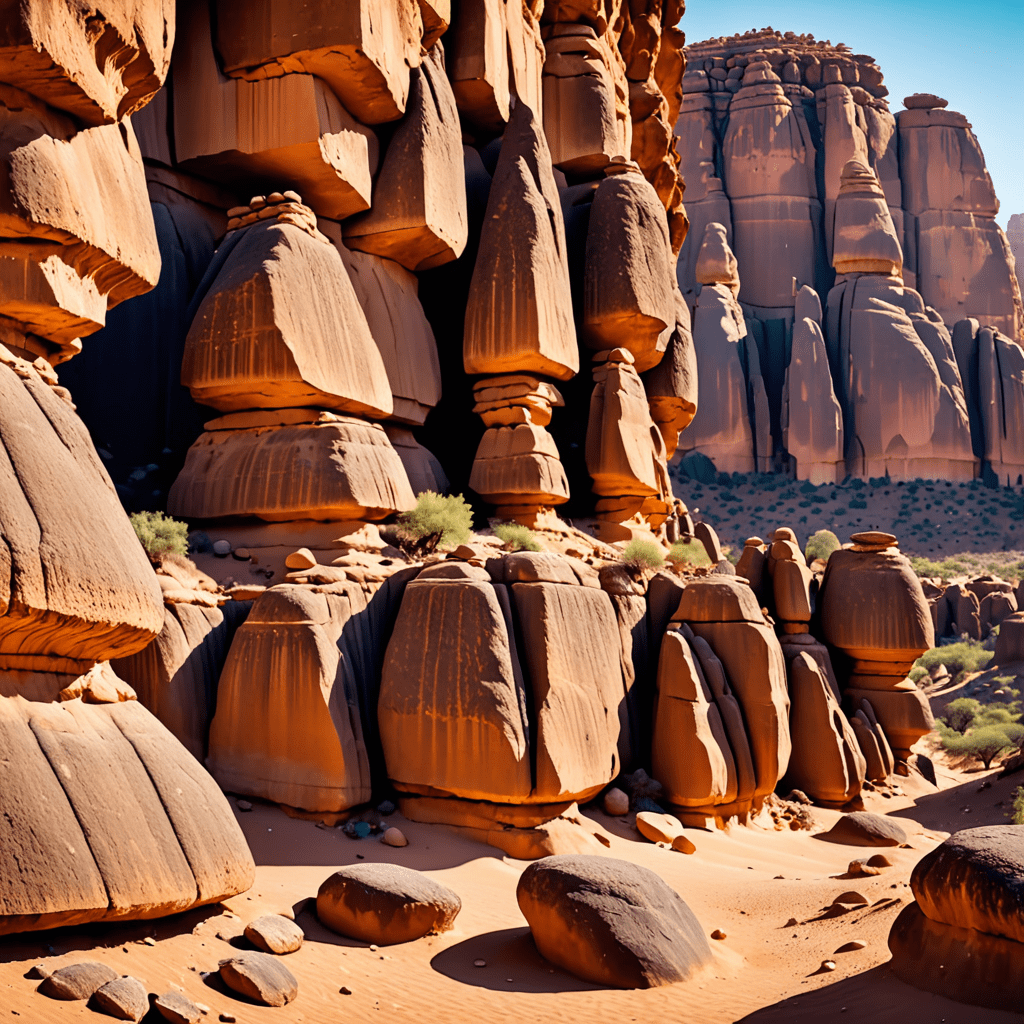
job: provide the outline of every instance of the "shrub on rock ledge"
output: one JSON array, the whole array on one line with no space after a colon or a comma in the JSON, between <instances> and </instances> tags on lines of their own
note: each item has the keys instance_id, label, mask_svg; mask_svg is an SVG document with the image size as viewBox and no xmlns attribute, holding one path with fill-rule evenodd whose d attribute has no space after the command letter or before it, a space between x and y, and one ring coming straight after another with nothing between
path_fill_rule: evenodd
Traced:
<instances>
[{"instance_id":1,"label":"shrub on rock ledge","mask_svg":"<svg viewBox=\"0 0 1024 1024\"><path fill-rule=\"evenodd\" d=\"M629 568L635 570L646 569L658 569L665 564L664 554L660 546L652 541L634 539L627 544L623 552L623 562Z\"/></svg>"},{"instance_id":2,"label":"shrub on rock ledge","mask_svg":"<svg viewBox=\"0 0 1024 1024\"><path fill-rule=\"evenodd\" d=\"M527 527L517 523L499 523L492 528L496 537L503 542L505 549L510 552L521 551L527 551L540 552L542 548L532 530Z\"/></svg>"},{"instance_id":3,"label":"shrub on rock ledge","mask_svg":"<svg viewBox=\"0 0 1024 1024\"><path fill-rule=\"evenodd\" d=\"M441 495L432 491L424 491L418 495L416 507L400 515L398 519L400 531L412 540L419 540L437 534L439 538L438 547L451 548L468 541L472 526L472 510L462 495Z\"/></svg>"},{"instance_id":4,"label":"shrub on rock ledge","mask_svg":"<svg viewBox=\"0 0 1024 1024\"><path fill-rule=\"evenodd\" d=\"M132 513L129 517L130 521L141 544L151 559L170 553L184 556L188 555L188 527L186 523L166 516L160 511Z\"/></svg>"}]
</instances>

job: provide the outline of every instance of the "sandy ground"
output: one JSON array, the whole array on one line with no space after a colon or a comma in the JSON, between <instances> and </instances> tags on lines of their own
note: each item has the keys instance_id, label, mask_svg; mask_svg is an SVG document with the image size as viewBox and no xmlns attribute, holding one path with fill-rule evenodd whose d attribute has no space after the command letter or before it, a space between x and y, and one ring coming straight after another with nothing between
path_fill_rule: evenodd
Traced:
<instances>
[{"instance_id":1,"label":"sandy ground","mask_svg":"<svg viewBox=\"0 0 1024 1024\"><path fill-rule=\"evenodd\" d=\"M687 504L695 520L702 519L711 524L724 542L738 554L748 536L767 537L778 525L792 527L803 545L811 534L820 529L830 529L845 543L853 532L876 529L896 534L905 553L938 559L966 552L994 553L979 561L978 572L988 571L988 562L1010 565L1024 561L1024 495L1019 488L989 489L978 480L968 483L921 481L871 484L859 481L817 487L772 475L749 475L735 485L702 484L678 472L673 474L673 493Z\"/></svg>"},{"instance_id":2,"label":"sandy ground","mask_svg":"<svg viewBox=\"0 0 1024 1024\"><path fill-rule=\"evenodd\" d=\"M629 818L613 819L590 806L585 823L611 840L608 855L633 860L656 871L683 896L708 932L722 928L728 938L713 943L715 967L687 983L642 992L600 989L547 964L536 951L515 899L515 886L525 864L438 826L416 824L391 816L411 840L408 848L392 849L374 839L350 840L341 831L286 817L276 806L257 803L252 812L236 812L259 865L254 889L217 906L158 921L0 938L0 1020L19 1016L34 1023L102 1020L80 1003L56 1003L34 992L38 982L24 975L41 960L51 968L83 959L98 959L140 979L154 993L176 987L211 1009L207 1021L227 1012L241 1022L409 1021L413 1022L564 1021L815 1022L838 1019L876 1024L1022 1021L1022 1016L971 1008L912 989L890 974L886 938L893 919L910 898L909 873L919 858L955 829L1004 822L1011 793L1022 777L995 780L993 773L940 770L940 791L920 779L899 779L903 795L866 794L868 808L900 818L913 848L884 851L895 865L874 878L844 878L849 861L876 851L827 843L813 834L735 826L729 833L686 830L698 851L690 857L642 840ZM332 870L359 860L397 862L423 871L459 892L464 907L450 933L376 951L323 929L305 904ZM303 948L285 961L300 982L298 1000L283 1009L256 1007L224 990L214 973L219 960L231 955L246 922L265 912L294 912L307 935ZM851 888L867 896L869 906L835 917L823 914L836 895ZM845 942L860 938L868 943L861 951L835 955L836 971L819 973L820 964ZM838 811L813 810L823 830L835 820Z\"/></svg>"}]
</instances>

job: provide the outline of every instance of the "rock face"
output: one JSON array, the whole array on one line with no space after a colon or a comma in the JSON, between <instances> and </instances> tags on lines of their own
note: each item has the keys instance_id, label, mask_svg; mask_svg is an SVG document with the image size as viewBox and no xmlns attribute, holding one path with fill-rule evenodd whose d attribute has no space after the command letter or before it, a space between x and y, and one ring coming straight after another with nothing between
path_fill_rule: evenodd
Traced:
<instances>
[{"instance_id":1,"label":"rock face","mask_svg":"<svg viewBox=\"0 0 1024 1024\"><path fill-rule=\"evenodd\" d=\"M450 930L461 908L461 901L456 893L419 872L393 864L363 864L350 867L335 873L322 884L317 894L317 916L323 924L342 935L379 945L395 944Z\"/></svg>"},{"instance_id":2,"label":"rock face","mask_svg":"<svg viewBox=\"0 0 1024 1024\"><path fill-rule=\"evenodd\" d=\"M968 829L956 833L917 863L910 884L917 901L909 905L894 923L889 938L895 973L909 984L968 1004L1012 1010L1014 986L1024 975L1024 933L1021 928L1021 901L1024 890L1024 862L1021 858L1022 826L1005 825ZM938 957L944 966L937 970Z\"/></svg>"},{"instance_id":3,"label":"rock face","mask_svg":"<svg viewBox=\"0 0 1024 1024\"><path fill-rule=\"evenodd\" d=\"M545 858L528 866L517 885L517 901L529 924L537 948L545 958L589 982L623 988L649 988L689 979L711 962L710 948L701 926L684 901L652 871L629 862L604 857L563 855Z\"/></svg>"},{"instance_id":4,"label":"rock face","mask_svg":"<svg viewBox=\"0 0 1024 1024\"><path fill-rule=\"evenodd\" d=\"M676 133L691 226L676 263L679 287L699 313L702 280L696 268L707 224L718 221L738 258L739 300L759 352L770 416L769 451L796 459L797 478L823 483L846 475L972 479L985 455L967 444L968 415L973 435L980 429L980 414L963 401L968 376L952 357L948 334L960 320L972 316L1011 340L1024 340L1024 307L1012 269L1011 244L993 219L998 206L980 148L966 120L937 96L911 96L897 116L891 112L880 70L871 58L809 37L767 29L690 44ZM812 289L825 305L828 366L796 300L802 289ZM705 408L732 406L719 383L704 375ZM851 163L859 168L859 185L843 171ZM842 410L839 418L828 392L833 390Z\"/></svg>"},{"instance_id":5,"label":"rock face","mask_svg":"<svg viewBox=\"0 0 1024 1024\"><path fill-rule=\"evenodd\" d=\"M935 644L930 612L918 579L891 534L854 534L852 546L834 552L828 561L818 598L824 639L854 660L851 674L843 683L845 698L856 706L861 700L869 701L895 753L905 760L912 744L934 726L926 698L906 676L915 659Z\"/></svg>"}]
</instances>

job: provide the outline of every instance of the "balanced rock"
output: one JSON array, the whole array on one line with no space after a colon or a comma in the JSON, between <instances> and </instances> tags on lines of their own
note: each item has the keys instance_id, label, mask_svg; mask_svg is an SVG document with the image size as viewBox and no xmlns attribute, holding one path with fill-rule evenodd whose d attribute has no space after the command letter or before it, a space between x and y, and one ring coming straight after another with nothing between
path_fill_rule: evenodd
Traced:
<instances>
[{"instance_id":1,"label":"balanced rock","mask_svg":"<svg viewBox=\"0 0 1024 1024\"><path fill-rule=\"evenodd\" d=\"M304 938L303 930L292 920L280 915L271 914L261 916L245 926L244 937L263 952L281 955L294 952L301 948Z\"/></svg>"},{"instance_id":2,"label":"balanced rock","mask_svg":"<svg viewBox=\"0 0 1024 1024\"><path fill-rule=\"evenodd\" d=\"M711 962L710 947L701 926L683 899L655 873L636 864L611 858L580 855L560 855L535 861L523 872L517 887L517 899L540 953L551 962L594 984L626 988L648 988L687 980Z\"/></svg>"},{"instance_id":3,"label":"balanced rock","mask_svg":"<svg viewBox=\"0 0 1024 1024\"><path fill-rule=\"evenodd\" d=\"M118 977L117 972L106 964L95 962L82 962L59 968L44 978L38 988L39 992L51 998L68 1001L89 999L100 988Z\"/></svg>"},{"instance_id":4,"label":"balanced rock","mask_svg":"<svg viewBox=\"0 0 1024 1024\"><path fill-rule=\"evenodd\" d=\"M904 845L907 841L907 835L901 826L892 818L870 812L858 811L843 815L828 832L822 835L830 841L846 845L887 847Z\"/></svg>"},{"instance_id":5,"label":"balanced rock","mask_svg":"<svg viewBox=\"0 0 1024 1024\"><path fill-rule=\"evenodd\" d=\"M220 977L230 989L262 1005L278 1007L286 1005L298 996L298 984L291 972L278 958L261 952L248 952L221 962L219 968Z\"/></svg>"},{"instance_id":6,"label":"balanced rock","mask_svg":"<svg viewBox=\"0 0 1024 1024\"><path fill-rule=\"evenodd\" d=\"M149 1009L149 1002L147 990L137 979L127 976L114 979L100 987L92 996L92 1005L102 1013L120 1020L139 1022Z\"/></svg>"},{"instance_id":7,"label":"balanced rock","mask_svg":"<svg viewBox=\"0 0 1024 1024\"><path fill-rule=\"evenodd\" d=\"M410 941L429 934L436 934L450 929L462 906L459 895L420 872L399 865L382 863L354 865L334 873L320 887L317 897L317 916L324 925L342 935L379 945L388 945Z\"/></svg>"}]
</instances>

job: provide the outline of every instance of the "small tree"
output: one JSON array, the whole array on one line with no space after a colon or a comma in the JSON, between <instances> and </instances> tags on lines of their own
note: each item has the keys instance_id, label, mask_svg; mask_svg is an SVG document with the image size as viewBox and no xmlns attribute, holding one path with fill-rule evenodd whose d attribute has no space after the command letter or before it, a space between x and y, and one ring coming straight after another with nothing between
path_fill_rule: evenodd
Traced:
<instances>
[{"instance_id":1,"label":"small tree","mask_svg":"<svg viewBox=\"0 0 1024 1024\"><path fill-rule=\"evenodd\" d=\"M492 528L496 537L503 542L505 549L511 552L518 551L525 551L540 552L542 548L532 530L525 526L517 523L499 523Z\"/></svg>"},{"instance_id":2,"label":"small tree","mask_svg":"<svg viewBox=\"0 0 1024 1024\"><path fill-rule=\"evenodd\" d=\"M973 698L959 698L949 703L940 718L950 729L960 734L964 734L974 721L981 709L981 704Z\"/></svg>"},{"instance_id":3,"label":"small tree","mask_svg":"<svg viewBox=\"0 0 1024 1024\"><path fill-rule=\"evenodd\" d=\"M1003 752L1017 746L1024 734L1024 726L1017 724L1008 725L990 725L970 730L965 735L940 727L939 731L943 746L952 753L968 756L982 762L986 770L990 768L992 761Z\"/></svg>"},{"instance_id":4,"label":"small tree","mask_svg":"<svg viewBox=\"0 0 1024 1024\"><path fill-rule=\"evenodd\" d=\"M462 495L441 495L431 490L418 494L415 508L398 516L399 531L406 537L416 543L437 536L436 547L450 548L469 541L472 525L472 510Z\"/></svg>"},{"instance_id":5,"label":"small tree","mask_svg":"<svg viewBox=\"0 0 1024 1024\"><path fill-rule=\"evenodd\" d=\"M805 551L805 558L809 566L816 559L827 561L831 554L840 548L841 544L838 538L831 530L819 530L809 538Z\"/></svg>"},{"instance_id":6,"label":"small tree","mask_svg":"<svg viewBox=\"0 0 1024 1024\"><path fill-rule=\"evenodd\" d=\"M139 512L130 514L129 519L141 544L150 558L155 559L169 553L186 556L188 552L188 528L186 523L167 517L161 512Z\"/></svg>"},{"instance_id":7,"label":"small tree","mask_svg":"<svg viewBox=\"0 0 1024 1024\"><path fill-rule=\"evenodd\" d=\"M659 569L666 563L662 548L655 542L638 539L634 539L627 544L623 552L623 562L629 568L635 571L645 569Z\"/></svg>"},{"instance_id":8,"label":"small tree","mask_svg":"<svg viewBox=\"0 0 1024 1024\"><path fill-rule=\"evenodd\" d=\"M979 641L965 640L931 649L920 657L914 664L929 670L939 665L945 665L956 682L962 674L980 672L992 659L994 651L986 650Z\"/></svg>"}]
</instances>

